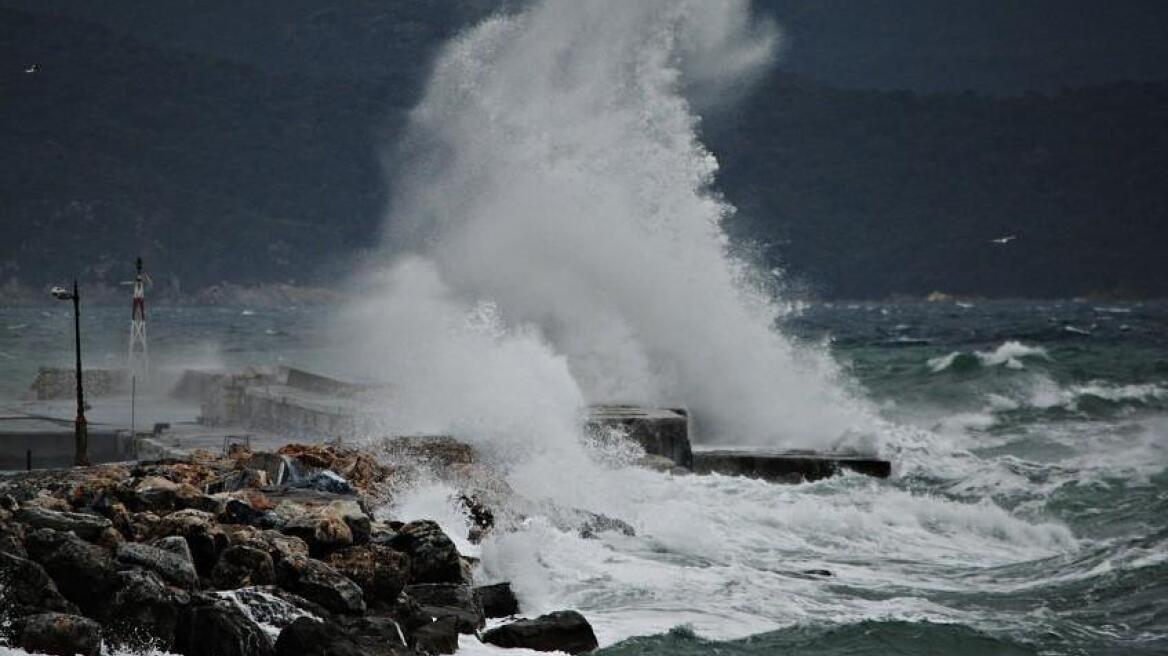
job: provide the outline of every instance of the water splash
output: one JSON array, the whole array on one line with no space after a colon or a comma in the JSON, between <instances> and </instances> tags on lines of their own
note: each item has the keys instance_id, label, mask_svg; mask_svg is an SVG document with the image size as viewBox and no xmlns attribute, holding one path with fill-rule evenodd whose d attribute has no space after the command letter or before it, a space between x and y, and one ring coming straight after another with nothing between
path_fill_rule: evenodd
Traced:
<instances>
[{"instance_id":1,"label":"water splash","mask_svg":"<svg viewBox=\"0 0 1168 656\"><path fill-rule=\"evenodd\" d=\"M366 279L370 300L348 317L359 329L361 354L402 384L402 414L497 434L540 433L541 438L521 441L524 449L565 434L582 402L685 403L699 420L702 441L820 447L833 442L860 421L830 359L820 351L797 348L773 329L780 309L749 267L729 256L720 222L734 210L712 189L718 162L698 141L695 106L707 107L739 90L770 63L778 35L773 25L752 18L746 1L716 3L652 0L645 2L548 0L520 14L494 17L456 39L439 58L425 98L414 112L393 179L394 202L385 234L396 263ZM470 337L467 325L489 313L489 333ZM472 403L468 412L414 405ZM538 418L531 408L559 412L559 419Z\"/></svg>"}]
</instances>

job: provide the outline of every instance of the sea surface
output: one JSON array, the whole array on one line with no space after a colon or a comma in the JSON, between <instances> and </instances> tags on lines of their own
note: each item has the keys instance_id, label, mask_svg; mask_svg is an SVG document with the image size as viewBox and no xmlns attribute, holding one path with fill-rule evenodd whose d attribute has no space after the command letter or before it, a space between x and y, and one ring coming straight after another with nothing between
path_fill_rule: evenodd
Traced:
<instances>
[{"instance_id":1,"label":"sea surface","mask_svg":"<svg viewBox=\"0 0 1168 656\"><path fill-rule=\"evenodd\" d=\"M877 408L871 424L875 447L895 464L889 481L849 475L811 484L782 486L740 478L673 476L616 467L599 492L593 479L567 471L547 473L580 504L622 518L638 528L635 538L611 533L589 541L534 516L517 531L463 547L482 558L484 580L511 580L525 607L533 612L576 607L592 620L607 654L1168 654L1168 302L946 302L930 303L809 303L791 308L778 327L793 341L829 351L855 393ZM339 375L328 336L333 314L327 307L273 309L158 307L151 311L151 353L158 367L225 367L285 363ZM71 364L71 321L64 308L0 308L0 398L12 399L24 393L39 364ZM129 307L86 309L83 326L87 364L116 367L124 361ZM382 511L404 518L435 516L454 534L466 525L438 484L406 494ZM471 652L494 651L463 641Z\"/></svg>"}]
</instances>

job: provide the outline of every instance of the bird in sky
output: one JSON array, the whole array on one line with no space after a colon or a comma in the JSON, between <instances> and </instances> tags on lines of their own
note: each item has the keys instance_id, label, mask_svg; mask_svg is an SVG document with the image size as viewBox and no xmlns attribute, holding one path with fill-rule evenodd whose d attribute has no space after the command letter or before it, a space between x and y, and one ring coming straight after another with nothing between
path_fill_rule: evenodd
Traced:
<instances>
[{"instance_id":1,"label":"bird in sky","mask_svg":"<svg viewBox=\"0 0 1168 656\"><path fill-rule=\"evenodd\" d=\"M32 74L38 72L39 68L38 64L33 63L23 70L27 74Z\"/></svg>"},{"instance_id":2,"label":"bird in sky","mask_svg":"<svg viewBox=\"0 0 1168 656\"><path fill-rule=\"evenodd\" d=\"M1017 235L1009 235L990 240L990 242L994 244L1003 245L1017 239Z\"/></svg>"}]
</instances>

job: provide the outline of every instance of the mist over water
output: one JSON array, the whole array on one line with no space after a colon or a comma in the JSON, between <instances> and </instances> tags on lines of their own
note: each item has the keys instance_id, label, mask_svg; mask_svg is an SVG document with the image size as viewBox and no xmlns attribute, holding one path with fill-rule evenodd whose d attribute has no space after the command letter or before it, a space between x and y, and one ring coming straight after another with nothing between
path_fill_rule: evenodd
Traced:
<instances>
[{"instance_id":1,"label":"mist over water","mask_svg":"<svg viewBox=\"0 0 1168 656\"><path fill-rule=\"evenodd\" d=\"M378 365L425 352L428 360L407 382L420 395L490 397L511 413L516 403L544 412L590 401L687 405L697 419L701 441L812 447L833 443L858 421L852 402L835 382L835 365L822 353L797 349L773 329L779 308L751 268L729 256L720 221L734 210L714 190L717 162L697 139L698 118L692 108L729 100L772 62L778 33L774 26L751 17L747 2L542 2L522 14L492 18L453 41L438 60L427 93L414 112L406 142L392 153L394 205L387 220L386 245L391 268L373 273L374 294L356 312L367 321L362 347ZM489 307L491 336L455 359L446 349L461 349L449 326L460 314L471 319Z\"/></svg>"}]
</instances>

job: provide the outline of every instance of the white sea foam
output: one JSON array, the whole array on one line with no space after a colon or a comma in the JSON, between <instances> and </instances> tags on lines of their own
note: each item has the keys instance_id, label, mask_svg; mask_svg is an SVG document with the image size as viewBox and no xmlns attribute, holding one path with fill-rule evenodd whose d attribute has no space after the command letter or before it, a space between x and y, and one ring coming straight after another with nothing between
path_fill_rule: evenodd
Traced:
<instances>
[{"instance_id":1,"label":"white sea foam","mask_svg":"<svg viewBox=\"0 0 1168 656\"><path fill-rule=\"evenodd\" d=\"M975 352L971 355L976 357L980 365L988 367L995 366L1003 366L1013 369L1025 369L1023 358L1037 358L1050 359L1047 351L1041 347L1030 346L1014 340L1001 343L994 351ZM930 359L926 362L931 370L938 373L949 369L957 359L962 356L964 352L956 351L943 356Z\"/></svg>"},{"instance_id":2,"label":"white sea foam","mask_svg":"<svg viewBox=\"0 0 1168 656\"><path fill-rule=\"evenodd\" d=\"M447 338L450 309L465 314L487 306L508 348L529 344L526 354L512 352L511 367L525 369L555 360L567 373L523 401L542 404L545 393L562 400L684 404L691 408L705 440L751 444L826 445L863 421L856 403L837 382L838 368L821 349L799 349L772 329L780 311L762 277L729 256L720 221L734 210L710 190L718 164L696 139L693 103L718 90L743 84L769 62L777 33L764 21L752 20L745 2L577 2L543 1L520 15L493 18L455 40L442 55L398 157L406 163L393 179L394 205L386 228L395 262L364 281L367 300L401 309L373 313L361 334L362 355L395 377L377 341L406 339L432 356L438 351L412 338L423 332L434 343ZM428 289L446 304L432 317ZM500 365L467 358L461 369ZM473 384L442 396L453 400ZM346 322L357 325L361 309Z\"/></svg>"}]
</instances>

